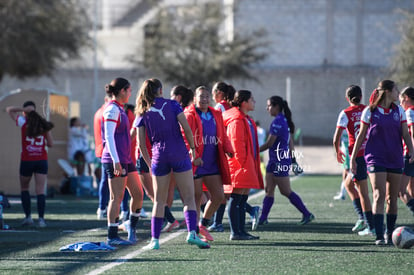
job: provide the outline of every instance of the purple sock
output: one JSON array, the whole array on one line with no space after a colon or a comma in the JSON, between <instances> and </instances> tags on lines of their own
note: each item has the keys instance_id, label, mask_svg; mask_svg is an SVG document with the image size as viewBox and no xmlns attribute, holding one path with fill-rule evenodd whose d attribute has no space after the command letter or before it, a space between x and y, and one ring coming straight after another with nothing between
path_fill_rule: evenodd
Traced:
<instances>
[{"instance_id":1,"label":"purple sock","mask_svg":"<svg viewBox=\"0 0 414 275\"><path fill-rule=\"evenodd\" d=\"M289 198L290 202L306 217L310 215L310 213L304 204L301 199L295 192L291 192L291 193L288 198Z\"/></svg>"},{"instance_id":2,"label":"purple sock","mask_svg":"<svg viewBox=\"0 0 414 275\"><path fill-rule=\"evenodd\" d=\"M262 212L260 217L259 220L262 221L266 220L268 217L268 215L272 206L274 202L274 197L265 196L265 198L263 200L262 208Z\"/></svg>"},{"instance_id":3,"label":"purple sock","mask_svg":"<svg viewBox=\"0 0 414 275\"><path fill-rule=\"evenodd\" d=\"M184 214L187 226L188 232L195 231L197 227L197 214L195 210L189 210L185 212L184 213Z\"/></svg>"},{"instance_id":4,"label":"purple sock","mask_svg":"<svg viewBox=\"0 0 414 275\"><path fill-rule=\"evenodd\" d=\"M154 238L159 239L163 223L163 218L156 217L152 217L151 222L151 236Z\"/></svg>"}]
</instances>

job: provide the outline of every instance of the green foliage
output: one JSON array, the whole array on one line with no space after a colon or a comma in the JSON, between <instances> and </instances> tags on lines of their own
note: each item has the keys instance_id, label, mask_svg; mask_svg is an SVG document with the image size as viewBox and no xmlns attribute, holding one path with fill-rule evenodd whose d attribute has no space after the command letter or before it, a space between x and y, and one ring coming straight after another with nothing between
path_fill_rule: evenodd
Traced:
<instances>
[{"instance_id":1,"label":"green foliage","mask_svg":"<svg viewBox=\"0 0 414 275\"><path fill-rule=\"evenodd\" d=\"M50 75L57 66L59 62L72 58L78 57L79 49L83 46L87 45L88 41L89 20L85 12L85 7L81 5L77 0L57 1L41 0L2 0L0 3L0 39L1 43L0 48L0 58L1 62L0 71L0 81L4 74L8 74L20 78L44 75Z\"/></svg>"},{"instance_id":2,"label":"green foliage","mask_svg":"<svg viewBox=\"0 0 414 275\"><path fill-rule=\"evenodd\" d=\"M154 23L147 26L146 30L144 62L131 58L136 65L143 65L151 71L162 76L167 81L188 86L201 85L207 85L214 81L240 78L249 79L256 79L249 72L250 67L262 61L267 55L265 51L265 33L262 29L243 36L236 35L232 38L227 38L223 31L224 15L220 5L208 4L164 9L160 11Z\"/></svg>"},{"instance_id":3,"label":"green foliage","mask_svg":"<svg viewBox=\"0 0 414 275\"><path fill-rule=\"evenodd\" d=\"M402 12L405 18L404 22L400 25L401 39L399 43L396 47L396 51L394 56L392 60L392 64L391 69L393 75L393 79L405 86L409 85L414 86L414 14L407 11Z\"/></svg>"}]
</instances>

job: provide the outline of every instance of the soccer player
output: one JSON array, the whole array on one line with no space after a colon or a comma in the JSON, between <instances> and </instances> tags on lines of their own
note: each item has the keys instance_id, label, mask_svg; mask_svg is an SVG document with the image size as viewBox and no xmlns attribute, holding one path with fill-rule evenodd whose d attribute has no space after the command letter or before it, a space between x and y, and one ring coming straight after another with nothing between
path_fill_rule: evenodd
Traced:
<instances>
[{"instance_id":1,"label":"soccer player","mask_svg":"<svg viewBox=\"0 0 414 275\"><path fill-rule=\"evenodd\" d=\"M136 97L136 115L139 116L134 127L138 127L139 147L145 161L151 169L154 185L154 202L151 223L151 242L143 249L159 249L159 239L164 217L164 213L170 180L170 174L172 169L178 188L182 195L184 207L184 214L188 230L187 243L191 244L195 244L200 248L210 248L209 244L199 239L196 232L197 222L197 215L194 197L194 185L191 161L197 157L192 133L181 107L175 100L165 99L162 96L162 87L159 80L149 79L144 81ZM191 150L191 159L188 152L180 129L180 124L183 129ZM145 141L147 134L152 146L152 159L150 159L148 150Z\"/></svg>"},{"instance_id":2,"label":"soccer player","mask_svg":"<svg viewBox=\"0 0 414 275\"><path fill-rule=\"evenodd\" d=\"M34 102L30 101L26 101L22 107L12 106L7 107L6 111L21 130L21 142L22 146L20 168L19 172L20 176L21 198L22 205L25 217L22 223L23 226L30 226L34 224L31 215L31 201L29 191L29 186L33 173L35 180L35 188L37 197L38 219L38 227L47 227L44 217L46 203L45 194L45 187L47 179L48 167L48 157L46 147L53 147L53 139L50 130L54 127L53 123L47 121L35 111L36 107Z\"/></svg>"},{"instance_id":3,"label":"soccer player","mask_svg":"<svg viewBox=\"0 0 414 275\"><path fill-rule=\"evenodd\" d=\"M360 131L355 143L352 153L351 160L351 173L357 174L357 164L356 160L358 153L366 137L365 158L373 191L373 203L374 223L376 236L375 245L391 244L391 236L396 224L398 208L397 203L402 171L404 166L402 140L406 143L410 157L409 161L410 163L414 161L412 141L408 131L405 112L401 106L398 106L393 103L398 99L398 90L396 84L390 80L382 80L376 89L376 97L372 104L364 110L361 116L361 122ZM386 235L384 236L383 226L384 222L384 207L385 201L387 205L386 210Z\"/></svg>"},{"instance_id":4,"label":"soccer player","mask_svg":"<svg viewBox=\"0 0 414 275\"><path fill-rule=\"evenodd\" d=\"M412 213L414 214L414 200L413 196L414 182L414 164L409 162L409 158L407 147L408 146L404 145L404 160L405 160L403 173L401 179L399 196L401 200L405 203ZM401 106L405 109L407 120L407 124L409 132L411 139L413 139L414 133L414 87L407 87L402 90L400 97L400 102Z\"/></svg>"},{"instance_id":5,"label":"soccer player","mask_svg":"<svg viewBox=\"0 0 414 275\"><path fill-rule=\"evenodd\" d=\"M102 163L108 175L109 181L110 198L108 206L108 213L107 217L108 223L108 239L107 241L109 245L128 245L137 243L136 234L136 227L138 222L143 201L143 192L135 166L131 160L131 145L129 121L127 116L123 108L123 104L127 103L131 94L131 86L128 80L121 78L117 78L105 87L106 93L111 99L103 113L103 132L102 136L104 145L102 156ZM130 223L126 224L128 233L128 240L121 239L118 235L118 229L120 205L124 196L126 187L131 196L130 207Z\"/></svg>"},{"instance_id":6,"label":"soccer player","mask_svg":"<svg viewBox=\"0 0 414 275\"><path fill-rule=\"evenodd\" d=\"M363 235L372 234L374 229L373 223L371 202L369 196L366 166L364 158L365 141L357 153L358 170L356 174L348 174L344 181L344 184L352 201L355 210L359 217L355 225L352 229L353 232L358 232L368 228L368 229L360 233ZM366 106L360 103L362 96L362 92L360 87L356 85L350 85L346 90L345 96L350 106L340 112L337 122L336 130L333 139L333 143L338 162L343 163L345 159L345 154L340 148L340 140L344 129L346 129L348 134L349 140L348 152L351 154L355 143L356 136L358 135L361 122L361 116L362 112Z\"/></svg>"},{"instance_id":7,"label":"soccer player","mask_svg":"<svg viewBox=\"0 0 414 275\"><path fill-rule=\"evenodd\" d=\"M232 102L233 107L223 113L223 118L229 140L230 139L234 152L234 156L228 159L231 176L232 185L226 185L225 193L230 194L228 213L231 231L230 240L246 240L259 239L259 237L251 235L245 231L245 220L246 204L250 189L263 189L263 181L260 168L260 162L257 132L257 128L253 120L248 114L250 111L254 111L255 105L255 100L251 92L247 90L238 90Z\"/></svg>"},{"instance_id":8,"label":"soccer player","mask_svg":"<svg viewBox=\"0 0 414 275\"><path fill-rule=\"evenodd\" d=\"M275 117L270 126L268 138L264 144L260 147L260 151L264 151L268 149L269 159L266 169L266 177L265 196L262 207L262 213L259 219L259 225L268 223L267 218L274 201L274 194L276 186L278 186L279 192L290 200L290 201L302 214L302 219L299 224L304 225L312 221L315 217L306 207L299 196L291 190L289 173L292 161L291 158L293 150L293 143L290 138L292 132L294 133L295 126L292 120L291 112L287 102L279 96L272 96L267 101L267 110L272 117Z\"/></svg>"},{"instance_id":9,"label":"soccer player","mask_svg":"<svg viewBox=\"0 0 414 275\"><path fill-rule=\"evenodd\" d=\"M209 106L211 93L203 86L196 88L194 102L196 103L191 105L185 110L185 115L191 128L193 133L197 158L193 164L195 188L195 197L198 215L200 215L200 207L203 190L203 184L205 185L210 195L210 197L203 212L203 216L200 220L199 229L199 234L209 241L213 241L213 237L208 232L207 227L212 217L224 199L224 195L223 184L231 184L230 174L226 154L231 158L233 155L233 148L226 134L223 122L222 113Z\"/></svg>"}]
</instances>

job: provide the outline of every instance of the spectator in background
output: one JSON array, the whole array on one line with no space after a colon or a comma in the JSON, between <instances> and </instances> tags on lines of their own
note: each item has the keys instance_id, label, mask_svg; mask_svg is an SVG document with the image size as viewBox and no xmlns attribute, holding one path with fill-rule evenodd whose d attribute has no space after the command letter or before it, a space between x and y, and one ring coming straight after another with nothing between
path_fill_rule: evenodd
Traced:
<instances>
[{"instance_id":1,"label":"spectator in background","mask_svg":"<svg viewBox=\"0 0 414 275\"><path fill-rule=\"evenodd\" d=\"M92 170L91 165L94 161L93 153L89 145L89 141L88 126L81 122L80 118L76 117L72 117L70 120L70 124L68 144L68 156L71 163L76 166L77 175L81 176L85 175L85 166L89 167L88 168L87 175L91 175Z\"/></svg>"}]
</instances>

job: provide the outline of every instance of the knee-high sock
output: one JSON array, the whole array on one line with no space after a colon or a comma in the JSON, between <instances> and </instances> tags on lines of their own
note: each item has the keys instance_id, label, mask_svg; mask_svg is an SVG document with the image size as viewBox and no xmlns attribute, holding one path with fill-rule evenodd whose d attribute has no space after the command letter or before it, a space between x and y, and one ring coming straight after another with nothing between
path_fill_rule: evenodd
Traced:
<instances>
[{"instance_id":1,"label":"knee-high sock","mask_svg":"<svg viewBox=\"0 0 414 275\"><path fill-rule=\"evenodd\" d=\"M250 204L246 202L245 205L245 212L251 215L251 217L254 213L253 212L253 208Z\"/></svg>"},{"instance_id":2,"label":"knee-high sock","mask_svg":"<svg viewBox=\"0 0 414 275\"><path fill-rule=\"evenodd\" d=\"M214 222L216 225L221 224L222 224L222 222L226 206L225 202L224 204L221 204L217 210L214 216Z\"/></svg>"},{"instance_id":3,"label":"knee-high sock","mask_svg":"<svg viewBox=\"0 0 414 275\"><path fill-rule=\"evenodd\" d=\"M357 199L354 199L352 203L353 203L353 205L354 209L357 214L359 219L362 220L364 219L361 203L359 198L355 198Z\"/></svg>"},{"instance_id":4,"label":"knee-high sock","mask_svg":"<svg viewBox=\"0 0 414 275\"><path fill-rule=\"evenodd\" d=\"M32 216L31 215L31 200L30 196L29 191L22 191L21 193L21 197L22 207L26 217Z\"/></svg>"},{"instance_id":5,"label":"knee-high sock","mask_svg":"<svg viewBox=\"0 0 414 275\"><path fill-rule=\"evenodd\" d=\"M411 199L407 202L406 206L407 204L407 206L414 215L414 198L412 199Z\"/></svg>"},{"instance_id":6,"label":"knee-high sock","mask_svg":"<svg viewBox=\"0 0 414 275\"><path fill-rule=\"evenodd\" d=\"M368 226L369 230L373 230L374 228L373 214L372 211L368 211L363 213L364 215L365 220Z\"/></svg>"},{"instance_id":7,"label":"knee-high sock","mask_svg":"<svg viewBox=\"0 0 414 275\"><path fill-rule=\"evenodd\" d=\"M266 220L268 217L268 215L274 202L274 197L265 196L263 200L262 207L262 212L260 217L259 220L262 221Z\"/></svg>"},{"instance_id":8,"label":"knee-high sock","mask_svg":"<svg viewBox=\"0 0 414 275\"><path fill-rule=\"evenodd\" d=\"M249 195L244 195L240 196L242 197L241 199L239 209L240 207L239 216L240 214L239 222L240 222L239 226L239 230L242 234L246 232L245 229L246 211L246 207L248 196Z\"/></svg>"},{"instance_id":9,"label":"knee-high sock","mask_svg":"<svg viewBox=\"0 0 414 275\"><path fill-rule=\"evenodd\" d=\"M382 240L384 239L383 235L383 231L384 215L382 214L374 214L374 224L376 232L376 240Z\"/></svg>"},{"instance_id":10,"label":"knee-high sock","mask_svg":"<svg viewBox=\"0 0 414 275\"><path fill-rule=\"evenodd\" d=\"M188 232L195 231L196 231L197 227L197 212L194 210L187 210L184 214L188 231Z\"/></svg>"},{"instance_id":11,"label":"knee-high sock","mask_svg":"<svg viewBox=\"0 0 414 275\"><path fill-rule=\"evenodd\" d=\"M38 214L39 218L44 218L45 208L46 203L45 200L45 195L43 194L39 194L41 195L37 195L37 202Z\"/></svg>"},{"instance_id":12,"label":"knee-high sock","mask_svg":"<svg viewBox=\"0 0 414 275\"><path fill-rule=\"evenodd\" d=\"M175 220L175 218L171 212L169 207L166 204L165 208L165 212L164 217L168 222L173 223Z\"/></svg>"},{"instance_id":13,"label":"knee-high sock","mask_svg":"<svg viewBox=\"0 0 414 275\"><path fill-rule=\"evenodd\" d=\"M159 239L163 223L163 218L153 216L151 220L151 234L152 238Z\"/></svg>"},{"instance_id":14,"label":"knee-high sock","mask_svg":"<svg viewBox=\"0 0 414 275\"><path fill-rule=\"evenodd\" d=\"M240 207L241 195L237 194L231 194L231 196L229 200L228 214L230 223L231 234L235 235L239 235L240 234L239 230L240 224L240 216L239 211L240 213Z\"/></svg>"},{"instance_id":15,"label":"knee-high sock","mask_svg":"<svg viewBox=\"0 0 414 275\"><path fill-rule=\"evenodd\" d=\"M310 213L299 196L294 192L291 192L291 193L288 198L289 198L290 202L306 217L310 215Z\"/></svg>"},{"instance_id":16,"label":"knee-high sock","mask_svg":"<svg viewBox=\"0 0 414 275\"><path fill-rule=\"evenodd\" d=\"M388 239L391 240L391 238L393 231L394 231L397 218L397 215L395 214L386 214L386 220L387 224L386 224Z\"/></svg>"}]
</instances>

